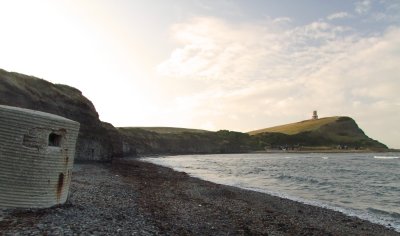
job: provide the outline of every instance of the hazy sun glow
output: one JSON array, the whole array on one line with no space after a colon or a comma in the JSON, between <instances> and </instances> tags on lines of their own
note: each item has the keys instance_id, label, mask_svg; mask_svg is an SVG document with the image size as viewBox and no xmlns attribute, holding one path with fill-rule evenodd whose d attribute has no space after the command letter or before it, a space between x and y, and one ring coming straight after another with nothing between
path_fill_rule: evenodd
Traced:
<instances>
[{"instance_id":1,"label":"hazy sun glow","mask_svg":"<svg viewBox=\"0 0 400 236\"><path fill-rule=\"evenodd\" d=\"M138 1L119 0L57 1L2 0L0 4L0 27L2 32L0 39L0 68L40 77L55 83L64 83L79 89L95 104L101 119L117 126L169 126L247 131L310 118L312 110L319 110L320 116L345 115L355 118L366 133L392 147L399 148L400 92L400 2L393 0L338 1L330 2L315 0L299 3L287 0L277 1L236 1L186 0L164 1L160 0Z\"/></svg>"}]
</instances>

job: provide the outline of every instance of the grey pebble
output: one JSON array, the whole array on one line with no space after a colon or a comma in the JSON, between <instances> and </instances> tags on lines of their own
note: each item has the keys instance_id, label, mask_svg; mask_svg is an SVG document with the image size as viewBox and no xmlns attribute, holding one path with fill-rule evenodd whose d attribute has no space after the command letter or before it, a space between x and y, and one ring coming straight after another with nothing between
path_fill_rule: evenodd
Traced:
<instances>
[{"instance_id":1,"label":"grey pebble","mask_svg":"<svg viewBox=\"0 0 400 236\"><path fill-rule=\"evenodd\" d=\"M129 184L123 182L120 176L113 174L108 165L93 163L89 164L75 164L72 179L69 198L66 204L60 207L56 207L47 209L33 209L21 210L6 212L0 209L0 222L6 220L13 221L18 220L19 224L14 227L10 227L5 230L0 229L2 235L113 235L117 234L122 235L153 235L158 234L157 228L146 220L144 216L138 214L137 203L137 194ZM20 216L15 212L22 213L26 212L28 216Z\"/></svg>"}]
</instances>

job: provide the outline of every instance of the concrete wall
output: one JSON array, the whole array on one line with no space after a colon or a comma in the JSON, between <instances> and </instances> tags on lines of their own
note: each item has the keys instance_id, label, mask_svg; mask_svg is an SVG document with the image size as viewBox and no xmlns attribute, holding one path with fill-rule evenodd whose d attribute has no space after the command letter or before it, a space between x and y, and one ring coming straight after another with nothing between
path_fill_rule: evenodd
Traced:
<instances>
[{"instance_id":1,"label":"concrete wall","mask_svg":"<svg viewBox=\"0 0 400 236\"><path fill-rule=\"evenodd\" d=\"M62 117L42 112L19 108L0 105L0 208L44 208L59 204L65 203L68 195L74 159L76 141L79 130L79 123Z\"/></svg>"}]
</instances>

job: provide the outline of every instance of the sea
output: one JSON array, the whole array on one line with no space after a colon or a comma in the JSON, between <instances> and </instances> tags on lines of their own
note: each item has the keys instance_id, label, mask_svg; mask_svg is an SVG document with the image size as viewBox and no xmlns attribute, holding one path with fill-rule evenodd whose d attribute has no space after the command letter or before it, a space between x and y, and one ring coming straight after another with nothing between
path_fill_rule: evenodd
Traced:
<instances>
[{"instance_id":1,"label":"sea","mask_svg":"<svg viewBox=\"0 0 400 236\"><path fill-rule=\"evenodd\" d=\"M217 183L265 193L320 207L331 209L375 223L400 231L400 153L269 153L261 154L228 154L206 155L189 155L142 158L145 161L172 168L178 171L186 172L191 176Z\"/></svg>"}]
</instances>

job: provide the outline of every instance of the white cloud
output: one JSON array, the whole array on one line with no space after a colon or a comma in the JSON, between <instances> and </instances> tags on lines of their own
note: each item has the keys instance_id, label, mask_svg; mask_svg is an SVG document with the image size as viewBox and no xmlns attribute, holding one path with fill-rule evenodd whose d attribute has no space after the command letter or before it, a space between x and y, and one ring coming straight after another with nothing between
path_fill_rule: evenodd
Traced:
<instances>
[{"instance_id":1,"label":"white cloud","mask_svg":"<svg viewBox=\"0 0 400 236\"><path fill-rule=\"evenodd\" d=\"M371 8L371 0L362 0L357 2L356 1L355 8L355 12L359 14L364 14L368 13Z\"/></svg>"},{"instance_id":2,"label":"white cloud","mask_svg":"<svg viewBox=\"0 0 400 236\"><path fill-rule=\"evenodd\" d=\"M400 73L398 62L400 58L400 28L392 28L379 37L361 37L348 28L337 26L321 21L289 29L281 27L273 20L254 25L233 25L217 18L197 18L175 26L171 32L180 45L173 52L170 58L158 66L159 72L172 83L187 81L201 81L205 83L190 94L180 97L180 101L186 100L193 104L185 109L185 114L190 114L193 126L206 122L218 128L237 129L245 131L309 118L313 109L319 110L322 116L337 115L349 115L356 119L367 134L392 146L400 147L398 134L397 122L400 118L400 109L393 109L400 104L400 99L395 93L400 90L400 81L397 77ZM391 117L383 121L382 116Z\"/></svg>"},{"instance_id":3,"label":"white cloud","mask_svg":"<svg viewBox=\"0 0 400 236\"><path fill-rule=\"evenodd\" d=\"M280 40L281 36L277 33L269 34L263 26L232 25L215 18L196 18L187 23L176 25L173 29L173 34L176 40L185 46L176 49L168 60L159 65L158 69L161 74L171 77L181 77L212 80L222 80L234 83L240 82L240 78L247 77L256 71L253 67L259 63L269 55L273 58L274 51L278 51L281 45L274 43ZM269 45L267 50L263 50L265 45ZM261 32L265 32L261 34L262 38L259 38ZM259 76L255 74L254 77Z\"/></svg>"},{"instance_id":4,"label":"white cloud","mask_svg":"<svg viewBox=\"0 0 400 236\"><path fill-rule=\"evenodd\" d=\"M292 19L288 17L279 17L281 18L277 18L273 19L273 22L276 23L287 24L292 22Z\"/></svg>"},{"instance_id":5,"label":"white cloud","mask_svg":"<svg viewBox=\"0 0 400 236\"><path fill-rule=\"evenodd\" d=\"M328 20L341 19L348 18L352 17L352 15L346 12L336 12L338 13L334 13L328 16L327 18Z\"/></svg>"},{"instance_id":6,"label":"white cloud","mask_svg":"<svg viewBox=\"0 0 400 236\"><path fill-rule=\"evenodd\" d=\"M383 8L381 11L375 12L370 16L375 20L379 22L396 23L400 23L400 1L396 0L381 0L380 3L381 3Z\"/></svg>"},{"instance_id":7,"label":"white cloud","mask_svg":"<svg viewBox=\"0 0 400 236\"><path fill-rule=\"evenodd\" d=\"M226 86L230 85L236 87L249 78L253 80L268 79L291 78L323 61L327 61L331 57L318 49L324 45L328 45L329 41L345 33L349 29L342 27L334 26L324 22L314 22L308 25L288 30L281 29L275 19L258 25L233 25L216 18L196 18L187 23L176 25L173 29L174 38L183 45L173 51L170 58L159 65L158 70L163 76L172 77L180 77L207 80L223 80ZM315 63L315 56L319 56L320 60ZM308 50L315 50L312 57ZM335 50L336 46L330 49Z\"/></svg>"}]
</instances>

